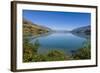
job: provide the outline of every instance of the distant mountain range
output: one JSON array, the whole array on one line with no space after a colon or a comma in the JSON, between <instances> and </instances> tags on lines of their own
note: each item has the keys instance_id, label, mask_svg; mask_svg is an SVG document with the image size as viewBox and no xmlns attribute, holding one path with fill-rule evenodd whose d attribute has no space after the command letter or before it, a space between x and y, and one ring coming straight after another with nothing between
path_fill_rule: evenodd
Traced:
<instances>
[{"instance_id":1,"label":"distant mountain range","mask_svg":"<svg viewBox=\"0 0 100 73\"><path fill-rule=\"evenodd\" d=\"M80 27L75 29L70 32L75 33L83 33L87 35L90 35L91 33L91 26L89 24L88 26Z\"/></svg>"},{"instance_id":2,"label":"distant mountain range","mask_svg":"<svg viewBox=\"0 0 100 73\"><path fill-rule=\"evenodd\" d=\"M65 33L70 32L74 34L80 34L84 35L82 34L89 35L91 34L91 26L90 25L76 28L76 29L71 30L73 31L62 30L64 31L58 30L54 30L44 26L39 25L25 19L23 21L23 35L25 36L34 35L38 35L49 32L53 31L51 32Z\"/></svg>"}]
</instances>

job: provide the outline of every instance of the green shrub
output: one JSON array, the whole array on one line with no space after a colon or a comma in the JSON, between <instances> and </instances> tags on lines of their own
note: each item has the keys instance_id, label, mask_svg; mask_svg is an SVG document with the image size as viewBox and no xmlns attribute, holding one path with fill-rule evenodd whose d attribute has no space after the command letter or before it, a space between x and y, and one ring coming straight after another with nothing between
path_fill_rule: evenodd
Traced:
<instances>
[{"instance_id":1,"label":"green shrub","mask_svg":"<svg viewBox=\"0 0 100 73\"><path fill-rule=\"evenodd\" d=\"M24 62L28 62L32 61L34 55L37 54L37 49L38 51L39 44L37 40L36 41L34 44L34 45L28 42L30 41L28 39L24 39L23 46L23 60Z\"/></svg>"},{"instance_id":2,"label":"green shrub","mask_svg":"<svg viewBox=\"0 0 100 73\"><path fill-rule=\"evenodd\" d=\"M84 47L79 49L74 53L73 58L76 59L90 59L91 57L91 47L90 42L87 42L84 46Z\"/></svg>"},{"instance_id":3,"label":"green shrub","mask_svg":"<svg viewBox=\"0 0 100 73\"><path fill-rule=\"evenodd\" d=\"M63 51L59 50L52 50L50 51L46 54L38 54L37 51L40 45L38 40L35 41L34 44L29 43L29 40L28 39L24 39L23 46L23 51L24 49L23 53L24 53L23 57L23 61L26 62L34 62L49 61L61 61L66 60L70 60L74 59L72 60L86 59L90 59L91 57L91 48L90 50L91 47L90 42L85 43L84 45L85 46L81 48L77 50L76 50L72 56L68 54L65 54Z\"/></svg>"}]
</instances>

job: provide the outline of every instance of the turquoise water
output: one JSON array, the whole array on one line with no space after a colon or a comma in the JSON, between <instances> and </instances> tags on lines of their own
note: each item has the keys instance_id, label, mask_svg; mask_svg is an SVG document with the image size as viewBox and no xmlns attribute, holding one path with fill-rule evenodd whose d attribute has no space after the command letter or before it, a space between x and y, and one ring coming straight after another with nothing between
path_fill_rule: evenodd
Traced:
<instances>
[{"instance_id":1,"label":"turquoise water","mask_svg":"<svg viewBox=\"0 0 100 73\"><path fill-rule=\"evenodd\" d=\"M55 50L53 49L64 51L66 53L68 53L69 51L69 53L74 50L74 51L82 47L83 45L84 47L84 43L88 40L86 38L77 36L71 33L52 33L47 35L46 35L35 38L30 40L30 42L34 44L34 42L38 40L38 41L40 45L38 49L38 53L41 54L45 54L49 52L51 50Z\"/></svg>"}]
</instances>

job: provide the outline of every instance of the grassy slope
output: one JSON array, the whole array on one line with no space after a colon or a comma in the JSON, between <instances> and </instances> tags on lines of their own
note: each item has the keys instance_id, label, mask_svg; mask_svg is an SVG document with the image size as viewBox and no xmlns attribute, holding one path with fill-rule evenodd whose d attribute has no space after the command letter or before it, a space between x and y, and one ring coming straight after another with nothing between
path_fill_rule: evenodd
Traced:
<instances>
[{"instance_id":1,"label":"grassy slope","mask_svg":"<svg viewBox=\"0 0 100 73\"><path fill-rule=\"evenodd\" d=\"M45 33L49 31L49 29L44 28L40 26L38 26L38 25L28 21L24 20L23 23L23 35L26 36L37 35L41 35L39 34Z\"/></svg>"}]
</instances>

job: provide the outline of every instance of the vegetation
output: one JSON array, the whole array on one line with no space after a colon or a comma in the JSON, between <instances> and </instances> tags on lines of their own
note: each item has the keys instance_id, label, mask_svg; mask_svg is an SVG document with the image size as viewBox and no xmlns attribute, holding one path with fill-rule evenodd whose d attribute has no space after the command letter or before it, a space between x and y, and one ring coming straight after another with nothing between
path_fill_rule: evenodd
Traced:
<instances>
[{"instance_id":1,"label":"vegetation","mask_svg":"<svg viewBox=\"0 0 100 73\"><path fill-rule=\"evenodd\" d=\"M24 20L23 23L23 36L27 36L38 35L49 32L49 29L45 28L44 30L44 27L40 26L37 25L37 24L30 22L26 20Z\"/></svg>"},{"instance_id":2,"label":"vegetation","mask_svg":"<svg viewBox=\"0 0 100 73\"><path fill-rule=\"evenodd\" d=\"M59 50L52 50L45 54L38 54L37 51L38 53L38 49L40 46L39 41L37 40L33 43L35 44L30 43L28 39L24 38L23 41L23 62L33 62L48 61L55 61L70 60L75 60L86 59L90 59L91 57L91 46L90 48L91 44L90 46L90 41L86 42L84 45L84 47L80 48L72 53L71 55L67 54L66 55L63 51ZM50 30L41 26L39 26L35 24L25 20L23 22L23 37L30 36L38 36L42 34L50 32L48 31ZM90 35L90 25L87 30L85 28L84 32L88 35ZM81 30L82 33L83 31L83 29L79 29ZM78 34L79 32L80 34L80 32L76 30Z\"/></svg>"},{"instance_id":3,"label":"vegetation","mask_svg":"<svg viewBox=\"0 0 100 73\"><path fill-rule=\"evenodd\" d=\"M72 56L73 56L73 59L90 59L91 57L91 46L89 41L84 45L85 46L77 50L76 51Z\"/></svg>"},{"instance_id":4,"label":"vegetation","mask_svg":"<svg viewBox=\"0 0 100 73\"><path fill-rule=\"evenodd\" d=\"M34 44L33 46L32 44L27 42L27 41L28 40L24 41L23 48L24 52L23 61L26 62L35 62L39 61L37 62L42 61L56 61L67 60L72 59L68 56L65 55L67 54L64 54L64 52L57 50L53 50L48 53L43 55L41 54L37 54L37 51L39 47L38 39Z\"/></svg>"},{"instance_id":5,"label":"vegetation","mask_svg":"<svg viewBox=\"0 0 100 73\"><path fill-rule=\"evenodd\" d=\"M40 45L38 40L36 40L34 44L29 43L29 40L25 39L23 40L25 40L23 46L24 54L23 58L23 62L33 62L48 61L58 61L69 60L73 60L86 59L90 59L91 57L90 47L90 43L89 42L84 45L84 47L77 50L72 54L72 56L68 54L66 54L62 51L58 50L52 50L50 51L46 54L38 54L37 52Z\"/></svg>"},{"instance_id":6,"label":"vegetation","mask_svg":"<svg viewBox=\"0 0 100 73\"><path fill-rule=\"evenodd\" d=\"M24 39L23 48L24 52L23 50L24 56L23 55L24 62L27 62L32 61L32 57L37 53L37 50L39 46L38 41L36 41L34 45L28 42L30 41L28 39Z\"/></svg>"}]
</instances>

